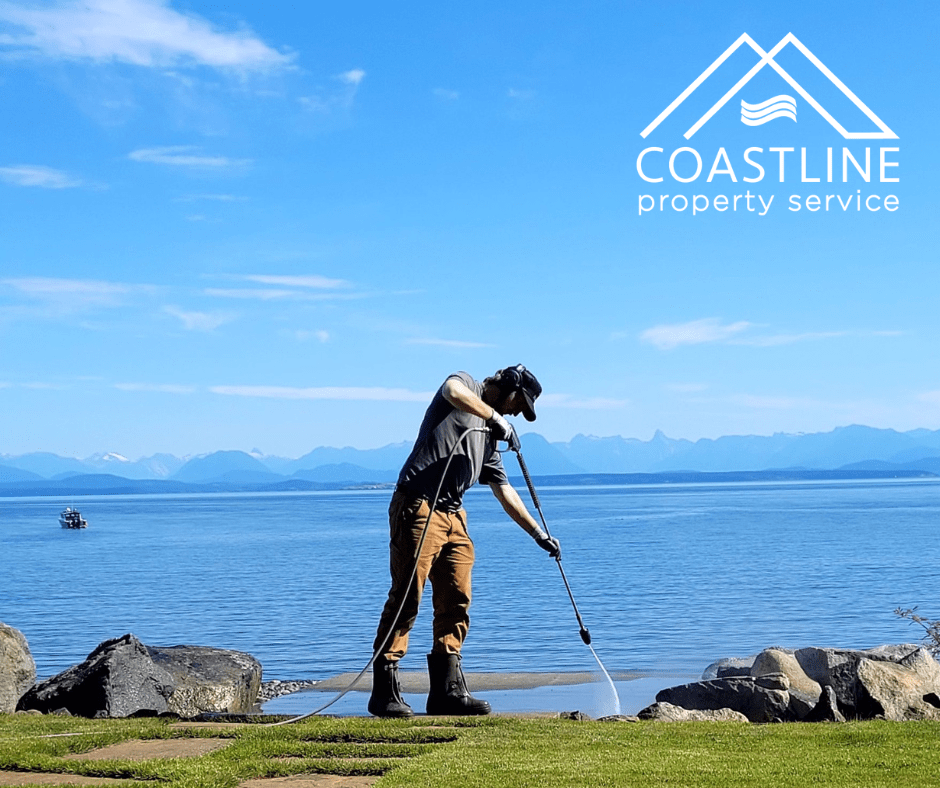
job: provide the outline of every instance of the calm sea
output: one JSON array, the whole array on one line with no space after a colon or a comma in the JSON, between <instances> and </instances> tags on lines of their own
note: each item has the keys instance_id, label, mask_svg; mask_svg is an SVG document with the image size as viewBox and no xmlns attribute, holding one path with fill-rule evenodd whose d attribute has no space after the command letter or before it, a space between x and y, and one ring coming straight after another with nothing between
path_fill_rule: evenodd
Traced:
<instances>
[{"instance_id":1,"label":"calm sea","mask_svg":"<svg viewBox=\"0 0 940 788\"><path fill-rule=\"evenodd\" d=\"M902 481L543 488L538 492L550 529L562 541L565 571L596 650L610 670L699 672L715 658L748 655L770 645L859 647L920 640L921 633L893 615L894 608L922 605L921 613L940 619L936 593L940 583L940 482ZM25 633L42 679L80 661L101 641L131 632L150 645L198 644L249 651L263 663L266 679L316 679L359 669L368 661L377 618L387 592L387 490L327 493L0 499L0 620ZM477 551L471 633L465 646L465 669L477 671L593 670L556 564L504 515L488 491L472 490L465 498ZM429 595L417 625L405 667L421 670L430 642ZM90 523L84 532L60 529L56 516L65 505L77 505Z\"/></svg>"}]
</instances>

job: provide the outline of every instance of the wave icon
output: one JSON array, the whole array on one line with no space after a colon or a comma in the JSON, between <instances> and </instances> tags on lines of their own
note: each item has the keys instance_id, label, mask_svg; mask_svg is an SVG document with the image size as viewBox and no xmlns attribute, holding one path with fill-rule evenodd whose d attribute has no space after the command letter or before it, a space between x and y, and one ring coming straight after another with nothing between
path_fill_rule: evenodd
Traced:
<instances>
[{"instance_id":1,"label":"wave icon","mask_svg":"<svg viewBox=\"0 0 940 788\"><path fill-rule=\"evenodd\" d=\"M797 122L796 111L797 111L795 98L784 94L772 98L758 104L751 105L741 100L741 122L750 126L762 125L777 118L785 117Z\"/></svg>"}]
</instances>

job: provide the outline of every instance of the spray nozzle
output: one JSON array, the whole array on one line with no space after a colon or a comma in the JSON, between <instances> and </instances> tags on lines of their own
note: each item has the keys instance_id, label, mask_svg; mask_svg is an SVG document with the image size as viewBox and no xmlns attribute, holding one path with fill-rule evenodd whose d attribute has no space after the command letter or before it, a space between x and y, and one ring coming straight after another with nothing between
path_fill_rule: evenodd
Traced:
<instances>
[{"instance_id":1,"label":"spray nozzle","mask_svg":"<svg viewBox=\"0 0 940 788\"><path fill-rule=\"evenodd\" d=\"M586 645L591 645L591 637L590 633L588 629L582 626L580 633L581 638Z\"/></svg>"}]
</instances>

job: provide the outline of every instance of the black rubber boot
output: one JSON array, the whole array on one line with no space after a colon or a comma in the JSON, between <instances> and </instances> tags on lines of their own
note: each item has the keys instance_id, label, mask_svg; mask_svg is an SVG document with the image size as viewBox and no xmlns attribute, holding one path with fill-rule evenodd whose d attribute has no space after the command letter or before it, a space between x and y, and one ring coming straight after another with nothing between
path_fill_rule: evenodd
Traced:
<instances>
[{"instance_id":1,"label":"black rubber boot","mask_svg":"<svg viewBox=\"0 0 940 788\"><path fill-rule=\"evenodd\" d=\"M468 691L461 667L461 656L457 654L440 654L432 653L427 655L430 680L430 690L425 711L431 715L485 715L491 713L491 707L488 702L474 698Z\"/></svg>"},{"instance_id":2,"label":"black rubber boot","mask_svg":"<svg viewBox=\"0 0 940 788\"><path fill-rule=\"evenodd\" d=\"M413 710L402 698L398 673L398 663L377 659L373 665L373 683L371 696L368 705L368 711L374 716L386 718L402 718L415 716Z\"/></svg>"}]
</instances>

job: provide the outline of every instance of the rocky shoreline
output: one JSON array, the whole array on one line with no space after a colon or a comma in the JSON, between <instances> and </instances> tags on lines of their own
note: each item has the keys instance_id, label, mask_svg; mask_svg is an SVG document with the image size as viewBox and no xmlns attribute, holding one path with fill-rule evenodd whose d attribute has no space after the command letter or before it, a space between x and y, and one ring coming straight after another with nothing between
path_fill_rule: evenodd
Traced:
<instances>
[{"instance_id":1,"label":"rocky shoreline","mask_svg":"<svg viewBox=\"0 0 940 788\"><path fill-rule=\"evenodd\" d=\"M706 668L699 681L659 690L653 704L638 712L638 718L661 721L731 719L756 723L841 721L866 719L907 720L940 720L940 664L929 650L918 644L900 644L861 650L811 647L793 650L773 646L752 657L719 660ZM182 718L222 714L257 714L266 701L311 690L334 691L345 689L356 676L347 673L322 680L262 680L262 666L251 654L202 646L146 646L131 634L103 642L81 663L37 684L34 662L23 634L0 622L0 713L53 713L105 718L170 714ZM595 677L586 673L468 673L473 689L493 691L550 687L591 682ZM401 673L403 692L427 693L426 672ZM642 678L638 673L614 673L618 681ZM369 691L371 676L363 676L359 690Z\"/></svg>"}]
</instances>

